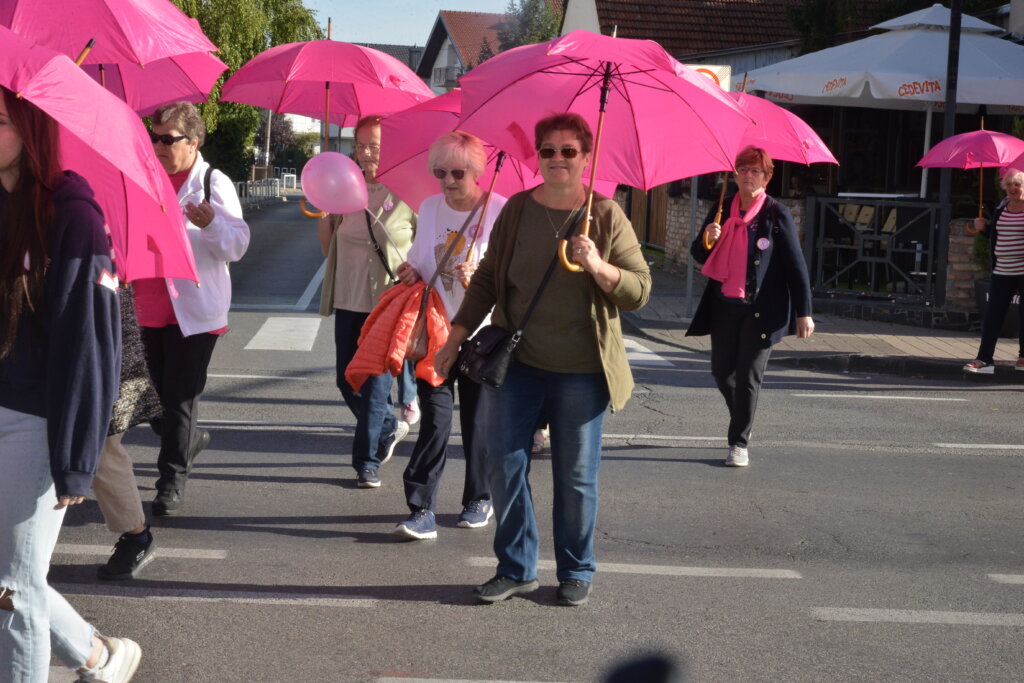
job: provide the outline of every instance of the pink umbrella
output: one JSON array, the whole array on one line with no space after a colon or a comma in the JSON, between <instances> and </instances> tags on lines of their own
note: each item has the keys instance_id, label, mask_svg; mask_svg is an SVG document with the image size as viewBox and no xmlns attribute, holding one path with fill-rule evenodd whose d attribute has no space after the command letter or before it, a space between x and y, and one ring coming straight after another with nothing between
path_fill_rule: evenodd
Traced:
<instances>
[{"instance_id":1,"label":"pink umbrella","mask_svg":"<svg viewBox=\"0 0 1024 683\"><path fill-rule=\"evenodd\" d=\"M81 53L90 39L96 39L96 46L85 59L85 63L127 63L144 65L161 58L182 53L216 51L217 47L207 38L196 20L187 16L168 0L20 0L5 0L0 6L0 26L5 26L24 38L75 58Z\"/></svg>"},{"instance_id":2,"label":"pink umbrella","mask_svg":"<svg viewBox=\"0 0 1024 683\"><path fill-rule=\"evenodd\" d=\"M181 210L169 179L154 155L148 134L137 115L123 102L97 84L67 57L27 41L0 26L0 84L34 104L55 119L59 125L64 168L75 170L89 181L103 210L111 234L120 275L126 280L154 277L175 277L198 281Z\"/></svg>"},{"instance_id":3,"label":"pink umbrella","mask_svg":"<svg viewBox=\"0 0 1024 683\"><path fill-rule=\"evenodd\" d=\"M936 168L979 169L979 217L983 216L982 198L983 194L983 169L987 167L1007 167L1019 156L1024 153L1024 141L1014 136L983 129L952 136L941 141L931 148L916 165L925 168Z\"/></svg>"},{"instance_id":4,"label":"pink umbrella","mask_svg":"<svg viewBox=\"0 0 1024 683\"><path fill-rule=\"evenodd\" d=\"M729 92L728 95L734 99L743 111L755 122L746 129L743 138L743 146L751 145L765 149L772 158L806 164L821 162L838 164L837 160L814 130L798 116L774 103L756 96L740 92Z\"/></svg>"},{"instance_id":5,"label":"pink umbrella","mask_svg":"<svg viewBox=\"0 0 1024 683\"><path fill-rule=\"evenodd\" d=\"M382 147L377 178L416 211L425 198L439 193L438 181L430 174L428 167L429 146L440 136L457 128L461 109L462 92L457 88L446 93L384 118L382 125L382 138L387 142ZM513 157L506 157L493 188L495 192L506 197L539 184L542 180L538 174ZM500 150L485 143L488 154L488 165L480 180L481 187L490 188ZM597 190L603 194L614 193L615 183L601 181Z\"/></svg>"},{"instance_id":6,"label":"pink umbrella","mask_svg":"<svg viewBox=\"0 0 1024 683\"><path fill-rule=\"evenodd\" d=\"M463 90L463 115L459 127L473 133L537 169L532 130L536 121L552 113L574 112L584 116L595 130L595 146L592 158L591 179L600 178L647 189L673 180L731 167L749 117L711 80L678 62L654 41L619 39L579 30L547 42L519 47L492 57L459 79ZM581 233L586 234L590 222L585 218ZM608 126L607 140L603 135L606 118Z\"/></svg>"},{"instance_id":7,"label":"pink umbrella","mask_svg":"<svg viewBox=\"0 0 1024 683\"><path fill-rule=\"evenodd\" d=\"M333 40L320 40L279 45L256 55L231 76L222 89L221 99L262 107L280 113L293 113L331 122L340 126L352 125L360 116L371 114L391 114L431 98L435 95L412 70L394 57L374 49Z\"/></svg>"},{"instance_id":8,"label":"pink umbrella","mask_svg":"<svg viewBox=\"0 0 1024 683\"><path fill-rule=\"evenodd\" d=\"M84 65L83 69L108 90L126 102L140 115L148 116L161 106L179 101L202 102L206 100L217 80L228 67L214 55L206 52L196 52L158 59L143 67L133 64L100 64Z\"/></svg>"}]
</instances>

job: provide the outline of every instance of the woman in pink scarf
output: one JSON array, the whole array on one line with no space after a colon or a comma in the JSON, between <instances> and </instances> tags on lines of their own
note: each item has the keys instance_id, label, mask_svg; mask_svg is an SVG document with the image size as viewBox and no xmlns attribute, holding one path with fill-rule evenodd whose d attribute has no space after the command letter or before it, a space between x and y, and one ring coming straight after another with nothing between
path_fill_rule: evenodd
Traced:
<instances>
[{"instance_id":1,"label":"woman in pink scarf","mask_svg":"<svg viewBox=\"0 0 1024 683\"><path fill-rule=\"evenodd\" d=\"M715 207L691 247L691 253L709 280L686 336L711 335L711 371L730 412L726 466L744 467L749 464L748 443L760 388L772 346L788 333L807 339L813 332L810 283L796 228L789 210L766 194L765 189L772 176L774 163L762 148L747 147L737 156L735 174L738 192L725 203L726 219L721 226L714 221Z\"/></svg>"}]
</instances>

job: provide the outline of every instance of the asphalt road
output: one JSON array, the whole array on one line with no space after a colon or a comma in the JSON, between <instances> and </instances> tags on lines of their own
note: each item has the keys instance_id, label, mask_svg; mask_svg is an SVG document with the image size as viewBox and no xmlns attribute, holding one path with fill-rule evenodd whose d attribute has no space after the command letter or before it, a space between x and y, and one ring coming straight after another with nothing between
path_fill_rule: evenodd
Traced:
<instances>
[{"instance_id":1,"label":"asphalt road","mask_svg":"<svg viewBox=\"0 0 1024 683\"><path fill-rule=\"evenodd\" d=\"M770 366L746 469L723 468L725 413L705 356L631 339L637 388L633 402L606 421L597 546L599 568L590 605L578 608L555 607L549 514L542 512L541 590L492 606L474 604L470 589L492 575L491 527L474 531L455 528L464 464L457 433L440 495L438 540L406 543L389 532L406 513L400 478L413 440L400 444L378 490L357 489L348 463L353 422L334 385L332 320L317 317L309 285L320 265L314 225L288 204L252 217L253 249L233 271L239 308L215 354L201 417L214 436L191 478L182 515L153 522L159 555L136 581L102 585L93 578L114 540L91 501L69 513L50 579L103 632L136 638L144 650L138 681L599 681L621 663L655 652L667 656L693 681L854 681L1021 680L1024 676L1024 543L1022 539L1022 391L1009 387L808 372ZM157 440L139 427L126 436L146 502L153 497ZM533 492L540 511L551 509L550 462L545 455L534 462ZM622 680L657 680L635 673Z\"/></svg>"}]
</instances>

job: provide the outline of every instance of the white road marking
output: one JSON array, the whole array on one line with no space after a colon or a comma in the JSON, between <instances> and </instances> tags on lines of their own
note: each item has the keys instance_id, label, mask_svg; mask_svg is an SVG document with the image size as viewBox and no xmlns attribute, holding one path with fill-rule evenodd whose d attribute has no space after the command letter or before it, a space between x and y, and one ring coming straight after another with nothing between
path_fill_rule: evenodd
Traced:
<instances>
[{"instance_id":1,"label":"white road marking","mask_svg":"<svg viewBox=\"0 0 1024 683\"><path fill-rule=\"evenodd\" d=\"M320 324L320 317L269 317L256 334L245 347L246 350L305 351L310 351L316 339Z\"/></svg>"},{"instance_id":2,"label":"white road marking","mask_svg":"<svg viewBox=\"0 0 1024 683\"><path fill-rule=\"evenodd\" d=\"M1024 450L1024 444L969 444L947 443L932 443L936 447L956 449L972 449L995 450Z\"/></svg>"},{"instance_id":3,"label":"white road marking","mask_svg":"<svg viewBox=\"0 0 1024 683\"><path fill-rule=\"evenodd\" d=\"M635 440L640 439L652 441L668 441L672 442L681 441L716 441L727 440L727 437L719 436L685 436L663 435L641 434L602 434L602 440Z\"/></svg>"},{"instance_id":4,"label":"white road marking","mask_svg":"<svg viewBox=\"0 0 1024 683\"><path fill-rule=\"evenodd\" d=\"M440 679L418 678L396 677L384 677L375 679L377 683L538 683L540 682L479 679Z\"/></svg>"},{"instance_id":5,"label":"white road marking","mask_svg":"<svg viewBox=\"0 0 1024 683\"><path fill-rule=\"evenodd\" d=\"M987 574L988 578L998 583L1011 584L1024 584L1024 575L1018 574Z\"/></svg>"},{"instance_id":6,"label":"white road marking","mask_svg":"<svg viewBox=\"0 0 1024 683\"><path fill-rule=\"evenodd\" d=\"M325 258L318 270L309 283L298 301L295 305L295 310L302 311L306 310L314 296L319 292L325 273L327 263L327 259Z\"/></svg>"},{"instance_id":7,"label":"white road marking","mask_svg":"<svg viewBox=\"0 0 1024 683\"><path fill-rule=\"evenodd\" d=\"M797 397L820 398L866 399L881 400L898 400L921 401L948 402L965 402L969 399L960 398L924 397L901 396L879 395L853 394L805 393L794 393L793 396Z\"/></svg>"},{"instance_id":8,"label":"white road marking","mask_svg":"<svg viewBox=\"0 0 1024 683\"><path fill-rule=\"evenodd\" d=\"M915 610L844 608L826 608L818 607L811 610L814 619L826 621L925 624L991 626L1024 626L1024 614L1010 613L987 613Z\"/></svg>"},{"instance_id":9,"label":"white road marking","mask_svg":"<svg viewBox=\"0 0 1024 683\"><path fill-rule=\"evenodd\" d=\"M219 549L200 549L170 548L162 546L158 546L156 553L163 558L197 559L204 560L222 560L227 558L227 551ZM106 556L111 553L112 546L106 545L57 544L54 551L55 554L73 555Z\"/></svg>"},{"instance_id":10,"label":"white road marking","mask_svg":"<svg viewBox=\"0 0 1024 683\"><path fill-rule=\"evenodd\" d=\"M85 595L132 599L182 602L228 602L242 604L253 604L263 606L278 605L329 607L373 607L378 603L376 599L364 596L344 596L322 593L284 593L280 592L205 590L124 586L116 585L106 586L87 584L53 584L54 589L65 595Z\"/></svg>"},{"instance_id":11,"label":"white road marking","mask_svg":"<svg viewBox=\"0 0 1024 683\"><path fill-rule=\"evenodd\" d=\"M801 579L801 574L793 570L777 569L715 567L697 567L610 563L600 562L598 570L603 573L618 573L669 576L744 578ZM492 557L471 557L468 561L472 567L492 567L496 560ZM538 560L538 570L556 570L556 563L552 560Z\"/></svg>"},{"instance_id":12,"label":"white road marking","mask_svg":"<svg viewBox=\"0 0 1024 683\"><path fill-rule=\"evenodd\" d=\"M628 363L632 366L649 367L673 367L673 364L639 343L632 339L626 338L624 343L627 354Z\"/></svg>"},{"instance_id":13,"label":"white road marking","mask_svg":"<svg viewBox=\"0 0 1024 683\"><path fill-rule=\"evenodd\" d=\"M286 376L257 375L238 374L207 374L208 378L246 379L273 380L283 380L306 381L310 378L306 377Z\"/></svg>"}]
</instances>

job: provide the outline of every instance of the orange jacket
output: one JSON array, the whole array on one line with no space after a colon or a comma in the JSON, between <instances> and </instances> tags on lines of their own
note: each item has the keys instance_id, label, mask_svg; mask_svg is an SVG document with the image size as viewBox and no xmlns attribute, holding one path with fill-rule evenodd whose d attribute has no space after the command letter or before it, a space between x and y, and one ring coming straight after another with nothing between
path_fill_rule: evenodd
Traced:
<instances>
[{"instance_id":1,"label":"orange jacket","mask_svg":"<svg viewBox=\"0 0 1024 683\"><path fill-rule=\"evenodd\" d=\"M357 351L345 371L346 380L357 393L367 378L388 372L394 376L398 375L404 362L406 347L414 327L426 284L421 281L411 286L397 285L386 290L364 324L359 337ZM428 348L426 356L416 363L415 376L426 381L433 386L439 386L444 380L434 369L434 356L447 340L450 329L443 303L436 291L431 290L425 312L427 324Z\"/></svg>"}]
</instances>

